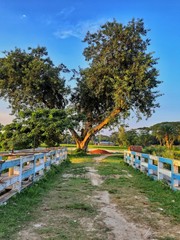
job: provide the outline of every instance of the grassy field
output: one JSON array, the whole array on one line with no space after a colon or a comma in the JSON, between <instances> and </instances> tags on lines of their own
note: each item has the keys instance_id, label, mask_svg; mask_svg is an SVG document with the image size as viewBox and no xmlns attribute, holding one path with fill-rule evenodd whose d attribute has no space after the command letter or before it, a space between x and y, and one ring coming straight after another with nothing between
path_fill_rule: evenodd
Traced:
<instances>
[{"instance_id":1,"label":"grassy field","mask_svg":"<svg viewBox=\"0 0 180 240\"><path fill-rule=\"evenodd\" d=\"M178 240L177 229L180 229L180 192L174 192L162 182L154 181L138 171L125 164L121 155L113 155L105 159L98 164L93 159L91 155L86 156L70 155L68 161L64 162L61 166L55 167L47 174L45 178L20 194L13 198L4 206L0 206L0 239L14 239L12 240L24 239L27 234L30 240L37 236L41 239L75 239L79 240L89 239L106 240L110 230L103 223L103 218L98 216L99 212L98 205L93 202L92 199L94 192L107 191L110 195L111 200L126 217L130 221L143 226L147 226L153 230L154 239L169 240ZM87 167L93 167L97 169L104 182L99 186L92 186L89 179L86 178L87 171Z\"/></svg>"},{"instance_id":2,"label":"grassy field","mask_svg":"<svg viewBox=\"0 0 180 240\"><path fill-rule=\"evenodd\" d=\"M121 148L118 146L109 146L97 145L93 145L89 144L88 147L88 149L102 149L114 151L120 151L125 150L125 148ZM76 148L76 145L74 144L62 144L60 145L71 149L72 148Z\"/></svg>"}]
</instances>

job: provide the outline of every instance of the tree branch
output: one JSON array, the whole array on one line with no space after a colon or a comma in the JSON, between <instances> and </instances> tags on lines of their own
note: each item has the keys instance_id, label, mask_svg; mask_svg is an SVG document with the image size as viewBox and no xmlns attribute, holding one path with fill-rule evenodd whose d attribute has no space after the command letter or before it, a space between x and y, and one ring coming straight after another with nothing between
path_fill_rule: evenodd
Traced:
<instances>
[{"instance_id":1,"label":"tree branch","mask_svg":"<svg viewBox=\"0 0 180 240\"><path fill-rule=\"evenodd\" d=\"M89 139L90 136L92 136L92 134L96 134L98 132L103 128L113 119L121 112L121 109L114 109L110 114L110 115L105 118L102 122L93 128L88 131L84 139L82 140L85 141L88 139Z\"/></svg>"},{"instance_id":2,"label":"tree branch","mask_svg":"<svg viewBox=\"0 0 180 240\"><path fill-rule=\"evenodd\" d=\"M69 130L74 138L74 139L78 139L76 140L81 141L81 139L77 132L73 129L71 128L69 128Z\"/></svg>"}]
</instances>

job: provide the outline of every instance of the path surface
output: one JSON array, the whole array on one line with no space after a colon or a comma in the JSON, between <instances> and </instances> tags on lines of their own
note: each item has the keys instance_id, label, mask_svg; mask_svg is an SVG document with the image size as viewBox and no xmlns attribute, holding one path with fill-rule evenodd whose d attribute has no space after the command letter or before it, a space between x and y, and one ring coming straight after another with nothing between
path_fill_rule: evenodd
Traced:
<instances>
[{"instance_id":1,"label":"path surface","mask_svg":"<svg viewBox=\"0 0 180 240\"><path fill-rule=\"evenodd\" d=\"M138 190L132 192L125 190L125 195L122 188L118 192L119 199L115 199L114 195L109 193L110 188L105 180L123 179L125 176L126 180L132 177L127 170L121 170L121 176L119 172L107 176L99 174L97 169L102 166L103 159L110 155L101 155L103 156L94 158L94 162L74 162L80 164L73 164L62 173L58 178L53 187L34 212L32 218L33 220L26 225L22 226L22 230L11 239L16 240L43 240L47 239L56 240L106 240L155 240L160 239L155 237L166 231L166 229L171 229L171 233L179 232L176 225L173 230L173 226L168 219L162 218L162 216L148 210L148 201L143 194L139 193ZM163 239L180 239L178 238L160 238ZM136 204L142 204L138 209ZM138 216L142 220L138 222ZM142 219L147 219L144 223ZM153 224L159 225L153 227ZM152 221L150 226L149 221Z\"/></svg>"},{"instance_id":2,"label":"path surface","mask_svg":"<svg viewBox=\"0 0 180 240\"><path fill-rule=\"evenodd\" d=\"M128 222L123 214L118 210L117 211L116 205L111 202L110 197L108 191L96 191L94 194L93 200L98 203L99 203L100 209L100 215L104 216L103 217L103 220L107 227L110 228L114 236L113 239L116 240L141 240L150 239L151 232L149 230L141 229L140 229L133 224ZM100 186L103 182L103 180L96 169L93 167L88 167L86 168L88 171L87 176L90 178L92 185L96 186ZM96 163L97 164L98 164L104 159L110 155L102 155L101 157L95 158L94 159ZM109 239L112 239L111 235Z\"/></svg>"}]
</instances>

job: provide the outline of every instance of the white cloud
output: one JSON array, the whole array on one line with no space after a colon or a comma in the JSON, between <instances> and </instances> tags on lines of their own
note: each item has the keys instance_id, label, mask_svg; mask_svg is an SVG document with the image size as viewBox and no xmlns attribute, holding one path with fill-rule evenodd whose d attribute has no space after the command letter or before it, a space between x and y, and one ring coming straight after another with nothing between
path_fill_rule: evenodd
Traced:
<instances>
[{"instance_id":1,"label":"white cloud","mask_svg":"<svg viewBox=\"0 0 180 240\"><path fill-rule=\"evenodd\" d=\"M67 21L71 19L71 16L75 10L74 6L69 8L65 8L60 11L56 14L54 15L50 15L43 17L42 22L51 27L56 28L57 28L57 26L61 24L64 25L65 23L65 21ZM57 33L54 34L57 35Z\"/></svg>"},{"instance_id":2,"label":"white cloud","mask_svg":"<svg viewBox=\"0 0 180 240\"><path fill-rule=\"evenodd\" d=\"M27 15L26 14L22 14L20 17L20 19L26 19L27 17Z\"/></svg>"},{"instance_id":3,"label":"white cloud","mask_svg":"<svg viewBox=\"0 0 180 240\"><path fill-rule=\"evenodd\" d=\"M66 18L70 16L75 10L75 8L73 7L69 7L71 8L65 8L63 9L59 12L58 12L57 16L62 16L60 17Z\"/></svg>"},{"instance_id":4,"label":"white cloud","mask_svg":"<svg viewBox=\"0 0 180 240\"><path fill-rule=\"evenodd\" d=\"M74 37L82 39L84 38L87 31L93 32L97 31L98 28L108 20L106 19L99 19L101 20L94 21L90 21L90 20L78 22L77 24L73 25L74 24L68 25L63 25L55 32L54 33L55 36L61 39L65 39L70 37Z\"/></svg>"},{"instance_id":5,"label":"white cloud","mask_svg":"<svg viewBox=\"0 0 180 240\"><path fill-rule=\"evenodd\" d=\"M60 30L62 31L58 31L54 33L55 36L61 39L65 39L69 37L73 37L71 36L76 37L78 38L79 37L76 32L75 32L71 30Z\"/></svg>"}]
</instances>

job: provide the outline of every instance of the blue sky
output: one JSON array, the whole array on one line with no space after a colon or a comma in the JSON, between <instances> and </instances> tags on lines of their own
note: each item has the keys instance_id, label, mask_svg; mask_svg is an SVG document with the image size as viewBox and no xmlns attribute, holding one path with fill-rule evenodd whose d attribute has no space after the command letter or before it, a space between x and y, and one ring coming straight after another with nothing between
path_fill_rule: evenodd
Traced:
<instances>
[{"instance_id":1,"label":"blue sky","mask_svg":"<svg viewBox=\"0 0 180 240\"><path fill-rule=\"evenodd\" d=\"M135 118L128 122L131 128L150 126L156 123L164 121L180 121L180 82L179 78L180 74L180 23L180 0L153 0L149 1L141 0L98 0L94 1L84 0L32 0L28 1L20 0L0 0L0 52L7 50L11 50L17 47L27 50L28 47L46 46L50 56L56 65L62 62L70 68L82 67L86 66L82 53L85 46L82 41L87 31L94 31L103 23L114 18L118 21L125 24L133 18L143 18L145 23L146 28L151 29L148 36L151 40L151 45L148 51L155 51L155 57L160 58L157 67L160 73L159 80L163 81L159 89L164 95L158 99L161 106L152 117L147 120L144 119L137 123ZM4 124L8 123L12 120L9 116L10 110L7 109L8 104L1 100L0 103L0 122Z\"/></svg>"}]
</instances>

